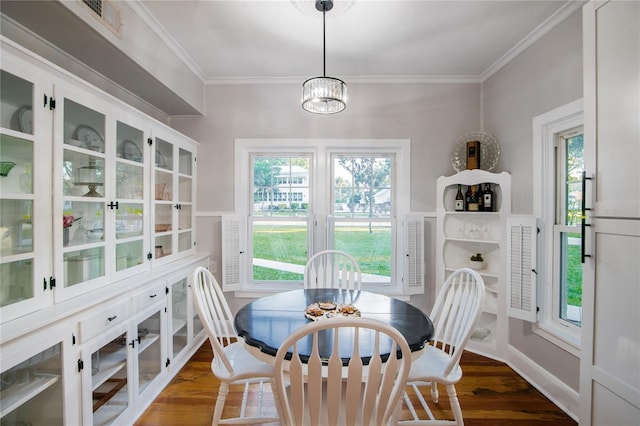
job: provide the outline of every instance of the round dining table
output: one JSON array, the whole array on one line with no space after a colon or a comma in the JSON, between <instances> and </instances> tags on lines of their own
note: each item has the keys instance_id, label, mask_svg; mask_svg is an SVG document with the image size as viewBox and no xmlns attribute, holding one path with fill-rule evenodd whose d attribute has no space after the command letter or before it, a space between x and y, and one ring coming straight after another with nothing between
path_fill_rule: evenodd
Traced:
<instances>
[{"instance_id":1,"label":"round dining table","mask_svg":"<svg viewBox=\"0 0 640 426\"><path fill-rule=\"evenodd\" d=\"M411 304L388 296L366 291L334 289L300 289L275 294L256 299L240 309L235 316L234 325L239 336L243 338L250 352L263 361L274 363L276 351L285 339L295 331L313 321L305 316L305 310L309 305L319 302L328 302L336 304L353 305L359 312L361 317L375 319L393 326L404 336L412 352L419 354L433 334L433 323L425 313ZM343 361L346 365L350 357L351 343L353 336L348 333L340 333L339 344ZM331 352L333 339L327 338L320 342L319 350L322 358L323 352L328 356ZM310 352L311 339L297 348L303 360ZM361 347L361 358L367 364L373 345L369 347ZM320 321L331 321L331 318L324 318Z\"/></svg>"}]
</instances>

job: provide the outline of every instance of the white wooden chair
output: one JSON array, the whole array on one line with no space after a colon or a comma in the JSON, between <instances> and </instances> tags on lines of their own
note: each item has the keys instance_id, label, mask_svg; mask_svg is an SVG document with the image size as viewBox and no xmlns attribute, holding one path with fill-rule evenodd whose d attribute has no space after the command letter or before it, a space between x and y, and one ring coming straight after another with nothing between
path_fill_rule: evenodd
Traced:
<instances>
[{"instance_id":1,"label":"white wooden chair","mask_svg":"<svg viewBox=\"0 0 640 426\"><path fill-rule=\"evenodd\" d=\"M243 342L239 340L233 325L233 317L221 289L212 274L205 267L198 267L194 272L192 286L195 306L202 322L207 332L214 356L211 365L212 372L220 381L217 400L214 410L212 425L225 424L251 424L273 422L279 421L278 416L262 416L262 403L263 387L265 383L270 383L273 390L274 370L272 366L258 360L246 351ZM244 384L244 393L239 417L221 419L222 414L230 385ZM258 398L258 404L256 408L257 415L246 415L246 401L252 384L257 384Z\"/></svg>"},{"instance_id":2,"label":"white wooden chair","mask_svg":"<svg viewBox=\"0 0 640 426\"><path fill-rule=\"evenodd\" d=\"M333 288L355 290L360 290L361 284L361 270L359 264L352 256L345 252L337 250L326 250L317 253L309 259L306 265L304 273L304 288Z\"/></svg>"},{"instance_id":3,"label":"white wooden chair","mask_svg":"<svg viewBox=\"0 0 640 426\"><path fill-rule=\"evenodd\" d=\"M462 370L459 364L460 358L483 308L485 296L485 287L482 278L476 271L464 267L451 274L445 282L438 295L430 317L434 323L434 335L421 356L413 361L407 384L417 396L428 418L420 418L405 391L404 400L414 420L400 421L400 425L455 425L462 426L464 422L460 405L457 396L455 386L462 377ZM435 418L418 386L430 386L433 403L438 404L438 384L445 385L454 420L439 420Z\"/></svg>"},{"instance_id":4,"label":"white wooden chair","mask_svg":"<svg viewBox=\"0 0 640 426\"><path fill-rule=\"evenodd\" d=\"M401 405L401 398L411 363L410 347L398 330L377 320L356 317L321 319L297 330L285 340L277 352L275 361L277 398L281 405L282 424L288 425L385 425L397 418ZM375 349L368 364L364 366L360 355L361 347L372 343ZM298 348L307 345L312 346L308 359L302 360ZM320 351L323 347L331 350L327 358L321 358ZM346 358L351 354L348 365L344 366L341 355ZM289 352L290 360L285 359ZM383 360L387 353L389 358Z\"/></svg>"}]
</instances>

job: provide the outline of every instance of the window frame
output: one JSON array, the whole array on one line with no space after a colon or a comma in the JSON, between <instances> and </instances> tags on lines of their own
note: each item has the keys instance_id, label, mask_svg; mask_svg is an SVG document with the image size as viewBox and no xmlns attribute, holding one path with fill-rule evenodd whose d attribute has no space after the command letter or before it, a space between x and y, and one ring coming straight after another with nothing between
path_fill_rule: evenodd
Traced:
<instances>
[{"instance_id":1,"label":"window frame","mask_svg":"<svg viewBox=\"0 0 640 426\"><path fill-rule=\"evenodd\" d=\"M559 262L559 244L558 231L569 227L555 224L559 213L558 206L557 175L557 146L559 138L576 129L584 127L583 100L579 99L533 118L533 174L534 214L537 218L539 231L538 238L537 273L539 309L536 323L532 326L535 333L579 357L581 344L581 328L561 318L559 312L560 301Z\"/></svg>"},{"instance_id":2,"label":"window frame","mask_svg":"<svg viewBox=\"0 0 640 426\"><path fill-rule=\"evenodd\" d=\"M253 195L249 189L251 185L251 159L255 154L296 156L310 156L310 172L313 176L309 186L309 195L311 202L309 208L310 232L314 235L309 235L310 250L308 256L328 247L328 235L333 195L331 193L332 159L334 155L384 155L392 157L394 186L404 190L395 190L395 206L391 215L392 231L392 279L390 285L367 285L367 290L393 295L405 295L410 293L403 283L403 234L396 228L401 225L399 219L410 213L410 141L406 139L235 139L235 171L234 210L240 217L242 226L246 227L246 232L240 234L245 241L240 241L241 246L250 249L249 223L251 219ZM240 289L235 292L238 297L253 297L263 294L300 288L300 285L282 283L267 289L262 285L250 282L248 260L251 256L243 256Z\"/></svg>"}]
</instances>

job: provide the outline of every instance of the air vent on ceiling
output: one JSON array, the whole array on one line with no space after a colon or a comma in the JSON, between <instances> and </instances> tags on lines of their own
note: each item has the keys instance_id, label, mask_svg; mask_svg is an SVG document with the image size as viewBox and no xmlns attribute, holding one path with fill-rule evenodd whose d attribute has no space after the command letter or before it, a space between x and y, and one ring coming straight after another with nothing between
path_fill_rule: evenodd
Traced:
<instances>
[{"instance_id":1,"label":"air vent on ceiling","mask_svg":"<svg viewBox=\"0 0 640 426\"><path fill-rule=\"evenodd\" d=\"M120 12L111 1L105 0L78 0L92 11L96 18L106 27L119 36L121 23L120 20Z\"/></svg>"}]
</instances>

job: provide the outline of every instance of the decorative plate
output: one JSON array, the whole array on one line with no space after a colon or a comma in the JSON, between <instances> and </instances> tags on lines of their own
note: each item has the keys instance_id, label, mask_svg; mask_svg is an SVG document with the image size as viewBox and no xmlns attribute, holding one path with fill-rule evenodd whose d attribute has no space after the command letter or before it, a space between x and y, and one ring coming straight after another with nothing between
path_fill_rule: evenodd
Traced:
<instances>
[{"instance_id":1,"label":"decorative plate","mask_svg":"<svg viewBox=\"0 0 640 426\"><path fill-rule=\"evenodd\" d=\"M165 158L162 153L158 150L156 150L155 162L156 166L157 167L164 168L168 168L168 164Z\"/></svg>"},{"instance_id":2,"label":"decorative plate","mask_svg":"<svg viewBox=\"0 0 640 426\"><path fill-rule=\"evenodd\" d=\"M33 134L33 112L31 106L24 106L18 110L18 124L20 132L26 133Z\"/></svg>"},{"instance_id":3,"label":"decorative plate","mask_svg":"<svg viewBox=\"0 0 640 426\"><path fill-rule=\"evenodd\" d=\"M335 317L356 316L360 317L361 313L354 305L348 304L336 304L332 302L319 302L309 305L305 310L305 317L311 320L316 321Z\"/></svg>"},{"instance_id":4,"label":"decorative plate","mask_svg":"<svg viewBox=\"0 0 640 426\"><path fill-rule=\"evenodd\" d=\"M492 135L482 132L474 132L463 136L456 141L452 149L450 156L451 165L457 173L467 169L466 160L466 150L467 142L476 141L480 141L480 169L487 171L493 171L497 165L500 155L500 150L498 142Z\"/></svg>"},{"instance_id":5,"label":"decorative plate","mask_svg":"<svg viewBox=\"0 0 640 426\"><path fill-rule=\"evenodd\" d=\"M143 156L141 151L135 142L128 140L124 140L122 144L121 153L122 157L128 160L138 162L142 162L142 158Z\"/></svg>"},{"instance_id":6,"label":"decorative plate","mask_svg":"<svg viewBox=\"0 0 640 426\"><path fill-rule=\"evenodd\" d=\"M74 133L73 138L81 142L82 142L82 148L102 153L104 153L104 140L100 134L95 130L91 127L86 125L79 125L76 129Z\"/></svg>"}]
</instances>

